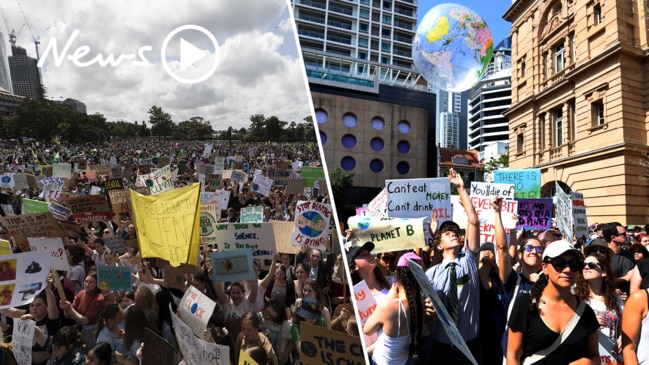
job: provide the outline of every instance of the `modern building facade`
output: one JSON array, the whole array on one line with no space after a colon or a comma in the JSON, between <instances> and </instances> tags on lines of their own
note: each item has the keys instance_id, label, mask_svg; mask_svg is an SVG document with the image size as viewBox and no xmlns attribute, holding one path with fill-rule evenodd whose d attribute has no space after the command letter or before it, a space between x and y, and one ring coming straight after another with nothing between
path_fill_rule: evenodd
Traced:
<instances>
[{"instance_id":1,"label":"modern building facade","mask_svg":"<svg viewBox=\"0 0 649 365\"><path fill-rule=\"evenodd\" d=\"M29 56L24 48L16 46L11 46L12 54L8 59L11 78L12 83L13 93L20 96L31 98L35 98L39 96L39 90L41 86L41 77L39 68L37 66L37 60Z\"/></svg>"},{"instance_id":2,"label":"modern building facade","mask_svg":"<svg viewBox=\"0 0 649 365\"><path fill-rule=\"evenodd\" d=\"M0 87L10 93L13 91L10 75L10 70L8 60L9 55L8 52L8 43L7 39L2 31L0 31Z\"/></svg>"},{"instance_id":3,"label":"modern building facade","mask_svg":"<svg viewBox=\"0 0 649 365\"><path fill-rule=\"evenodd\" d=\"M511 38L507 37L494 48L494 57L488 66L484 76L476 86L469 91L468 112L468 147L484 153L486 146L497 142L509 143L509 128L508 119L502 114L511 106Z\"/></svg>"},{"instance_id":4,"label":"modern building facade","mask_svg":"<svg viewBox=\"0 0 649 365\"><path fill-rule=\"evenodd\" d=\"M624 224L646 224L649 218L649 155L648 140L649 76L648 59L649 39L647 14L644 2L550 0L541 2L530 0L515 0L503 17L512 23L512 50L511 107L503 114L509 119L510 169L539 168L542 173L542 196L553 196L556 179L564 190L583 192L589 222L619 221Z\"/></svg>"},{"instance_id":5,"label":"modern building facade","mask_svg":"<svg viewBox=\"0 0 649 365\"><path fill-rule=\"evenodd\" d=\"M437 100L438 120L436 132L436 145L440 145L444 148L466 149L467 145L467 102L468 96L467 92L460 93L450 92L433 88L430 90L437 95Z\"/></svg>"}]
</instances>

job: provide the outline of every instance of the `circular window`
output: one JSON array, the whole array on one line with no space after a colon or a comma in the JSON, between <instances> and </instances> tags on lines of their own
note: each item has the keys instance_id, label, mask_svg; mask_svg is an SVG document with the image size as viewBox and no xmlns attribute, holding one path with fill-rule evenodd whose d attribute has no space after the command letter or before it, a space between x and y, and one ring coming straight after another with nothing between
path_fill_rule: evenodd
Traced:
<instances>
[{"instance_id":1,"label":"circular window","mask_svg":"<svg viewBox=\"0 0 649 365\"><path fill-rule=\"evenodd\" d=\"M404 175L410 172L410 167L408 163L404 161L402 161L397 164L397 169L398 173Z\"/></svg>"},{"instance_id":2,"label":"circular window","mask_svg":"<svg viewBox=\"0 0 649 365\"><path fill-rule=\"evenodd\" d=\"M319 134L320 134L321 144L324 145L325 145L327 140L327 136L324 132L320 131Z\"/></svg>"},{"instance_id":3,"label":"circular window","mask_svg":"<svg viewBox=\"0 0 649 365\"><path fill-rule=\"evenodd\" d=\"M376 137L370 141L370 145L373 150L378 151L382 151L384 148L384 143L383 139Z\"/></svg>"},{"instance_id":4,"label":"circular window","mask_svg":"<svg viewBox=\"0 0 649 365\"><path fill-rule=\"evenodd\" d=\"M350 134L345 134L342 138L341 143L342 141L342 145L346 148L352 148L356 146L357 142L356 137Z\"/></svg>"},{"instance_id":5,"label":"circular window","mask_svg":"<svg viewBox=\"0 0 649 365\"><path fill-rule=\"evenodd\" d=\"M378 173L384 170L384 166L383 162L379 159L373 159L370 163L370 168L372 172Z\"/></svg>"},{"instance_id":6,"label":"circular window","mask_svg":"<svg viewBox=\"0 0 649 365\"><path fill-rule=\"evenodd\" d=\"M405 120L403 120L398 123L398 130L402 133L406 134L410 132L411 128L411 126L409 122Z\"/></svg>"},{"instance_id":7,"label":"circular window","mask_svg":"<svg viewBox=\"0 0 649 365\"><path fill-rule=\"evenodd\" d=\"M316 109L315 112L316 120L318 124L324 124L328 120L328 116L327 112L322 109Z\"/></svg>"},{"instance_id":8,"label":"circular window","mask_svg":"<svg viewBox=\"0 0 649 365\"><path fill-rule=\"evenodd\" d=\"M385 125L385 123L383 119L379 117L376 117L372 119L371 124L374 129L379 131L384 129Z\"/></svg>"},{"instance_id":9,"label":"circular window","mask_svg":"<svg viewBox=\"0 0 649 365\"><path fill-rule=\"evenodd\" d=\"M346 156L342 158L341 162L341 166L343 170L350 171L354 169L356 164L356 162L354 158L349 156Z\"/></svg>"},{"instance_id":10,"label":"circular window","mask_svg":"<svg viewBox=\"0 0 649 365\"><path fill-rule=\"evenodd\" d=\"M343 124L347 127L351 128L356 126L357 123L357 119L355 115L351 113L347 113L343 115L342 120Z\"/></svg>"},{"instance_id":11,"label":"circular window","mask_svg":"<svg viewBox=\"0 0 649 365\"><path fill-rule=\"evenodd\" d=\"M403 154L410 152L411 148L409 142L404 140L398 142L397 147L398 151Z\"/></svg>"}]
</instances>

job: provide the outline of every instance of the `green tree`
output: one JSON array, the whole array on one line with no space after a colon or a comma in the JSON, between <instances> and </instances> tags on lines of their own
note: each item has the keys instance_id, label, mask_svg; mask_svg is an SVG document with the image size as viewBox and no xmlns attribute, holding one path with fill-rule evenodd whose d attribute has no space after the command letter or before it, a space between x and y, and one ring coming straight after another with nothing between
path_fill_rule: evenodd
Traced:
<instances>
[{"instance_id":1,"label":"green tree","mask_svg":"<svg viewBox=\"0 0 649 365\"><path fill-rule=\"evenodd\" d=\"M330 173L330 180L333 198L338 216L341 217L343 212L344 193L347 188L353 186L353 181L354 173L344 173L338 166L334 171Z\"/></svg>"},{"instance_id":2,"label":"green tree","mask_svg":"<svg viewBox=\"0 0 649 365\"><path fill-rule=\"evenodd\" d=\"M265 124L266 120L263 114L254 114L256 115L251 115L250 120L251 123L249 127L247 140L251 142L260 142L264 140L264 134Z\"/></svg>"},{"instance_id":3,"label":"green tree","mask_svg":"<svg viewBox=\"0 0 649 365\"><path fill-rule=\"evenodd\" d=\"M509 148L507 147L505 152L496 158L492 158L484 164L481 168L483 175L483 182L487 176L491 176L492 172L499 169L508 168L509 166ZM493 180L493 178L490 179Z\"/></svg>"},{"instance_id":4,"label":"green tree","mask_svg":"<svg viewBox=\"0 0 649 365\"><path fill-rule=\"evenodd\" d=\"M151 134L155 136L172 136L176 125L174 124L170 115L162 110L162 108L154 105L148 110L149 118L149 123L152 125L151 130Z\"/></svg>"}]
</instances>

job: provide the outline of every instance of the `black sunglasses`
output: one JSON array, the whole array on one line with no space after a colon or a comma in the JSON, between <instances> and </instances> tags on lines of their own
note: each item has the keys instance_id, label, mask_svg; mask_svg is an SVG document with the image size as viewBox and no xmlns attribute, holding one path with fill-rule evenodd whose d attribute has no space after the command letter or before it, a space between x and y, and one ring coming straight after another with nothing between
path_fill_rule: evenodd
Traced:
<instances>
[{"instance_id":1,"label":"black sunglasses","mask_svg":"<svg viewBox=\"0 0 649 365\"><path fill-rule=\"evenodd\" d=\"M608 254L608 249L605 247L593 247L590 251L593 253Z\"/></svg>"},{"instance_id":2,"label":"black sunglasses","mask_svg":"<svg viewBox=\"0 0 649 365\"><path fill-rule=\"evenodd\" d=\"M587 267L590 269L595 269L600 266L600 264L596 262L591 262L593 261L585 263L584 262L585 266L584 268Z\"/></svg>"},{"instance_id":3,"label":"black sunglasses","mask_svg":"<svg viewBox=\"0 0 649 365\"><path fill-rule=\"evenodd\" d=\"M568 261L563 258L559 257L554 258L550 259L549 258L545 260L545 263L549 263L558 271L563 271L568 266L572 272L577 272L581 271L584 267L584 262L576 258Z\"/></svg>"},{"instance_id":4,"label":"black sunglasses","mask_svg":"<svg viewBox=\"0 0 649 365\"><path fill-rule=\"evenodd\" d=\"M539 246L525 245L524 248L525 252L531 253L530 252L534 251L537 253L541 254L543 251L544 250L543 247Z\"/></svg>"}]
</instances>

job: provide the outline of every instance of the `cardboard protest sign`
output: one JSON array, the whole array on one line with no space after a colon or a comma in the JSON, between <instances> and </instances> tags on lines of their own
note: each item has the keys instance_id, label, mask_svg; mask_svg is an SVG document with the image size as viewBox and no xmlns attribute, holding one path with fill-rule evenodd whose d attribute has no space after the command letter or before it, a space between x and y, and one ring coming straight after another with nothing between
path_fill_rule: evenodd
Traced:
<instances>
[{"instance_id":1,"label":"cardboard protest sign","mask_svg":"<svg viewBox=\"0 0 649 365\"><path fill-rule=\"evenodd\" d=\"M387 202L387 216L399 218L418 218L425 217L427 222L432 214L435 209L438 215L439 224L451 219L450 184L448 178L427 178L425 179L412 179L386 180Z\"/></svg>"},{"instance_id":2,"label":"cardboard protest sign","mask_svg":"<svg viewBox=\"0 0 649 365\"><path fill-rule=\"evenodd\" d=\"M22 203L23 214L27 214L47 212L49 208L47 202L42 201L23 198Z\"/></svg>"},{"instance_id":3,"label":"cardboard protest sign","mask_svg":"<svg viewBox=\"0 0 649 365\"><path fill-rule=\"evenodd\" d=\"M170 164L157 170L147 174L137 176L136 186L145 186L149 187L152 195L158 194L172 190L174 187L174 182Z\"/></svg>"},{"instance_id":4,"label":"cardboard protest sign","mask_svg":"<svg viewBox=\"0 0 649 365\"><path fill-rule=\"evenodd\" d=\"M217 243L215 231L215 225L218 221L220 217L220 211L218 215L217 214L215 204L200 204L200 245L212 244Z\"/></svg>"},{"instance_id":5,"label":"cardboard protest sign","mask_svg":"<svg viewBox=\"0 0 649 365\"><path fill-rule=\"evenodd\" d=\"M172 288L184 290L185 286L186 279L191 275L198 272L202 272L197 267L193 265L183 264L178 267L173 267L167 263L163 265L164 273L164 277L165 281L170 288Z\"/></svg>"},{"instance_id":6,"label":"cardboard protest sign","mask_svg":"<svg viewBox=\"0 0 649 365\"><path fill-rule=\"evenodd\" d=\"M56 220L49 211L44 213L37 213L13 216L14 217L0 217L0 222L2 226L6 227L13 239L15 244L24 252L30 250L29 246L28 237L64 237Z\"/></svg>"},{"instance_id":7,"label":"cardboard protest sign","mask_svg":"<svg viewBox=\"0 0 649 365\"><path fill-rule=\"evenodd\" d=\"M292 180L287 180L286 187L286 192L289 194L302 194L304 190L305 186L304 180L300 179L290 179ZM281 185L283 184L278 184L278 180L276 178L274 181L274 185Z\"/></svg>"},{"instance_id":8,"label":"cardboard protest sign","mask_svg":"<svg viewBox=\"0 0 649 365\"><path fill-rule=\"evenodd\" d=\"M131 266L115 266L99 265L95 268L97 269L98 285L102 291L110 290L119 291L127 291L132 289Z\"/></svg>"},{"instance_id":9,"label":"cardboard protest sign","mask_svg":"<svg viewBox=\"0 0 649 365\"><path fill-rule=\"evenodd\" d=\"M15 185L14 174L12 173L7 173L1 176L0 177L0 188L5 189L14 189Z\"/></svg>"},{"instance_id":10,"label":"cardboard protest sign","mask_svg":"<svg viewBox=\"0 0 649 365\"><path fill-rule=\"evenodd\" d=\"M424 247L426 243L424 233L424 222L425 218L390 218L372 217L352 216L348 218L348 225L354 234L354 240L353 245L361 245L369 241L375 244L373 252L377 253L420 248Z\"/></svg>"},{"instance_id":11,"label":"cardboard protest sign","mask_svg":"<svg viewBox=\"0 0 649 365\"><path fill-rule=\"evenodd\" d=\"M157 257L165 259L173 266L177 266L183 263L194 263L198 256L200 238L199 234L200 220L200 184L196 183L189 186L180 188L167 192L149 196L144 196L131 190L130 193L135 224L137 228L137 234L142 258Z\"/></svg>"},{"instance_id":12,"label":"cardboard protest sign","mask_svg":"<svg viewBox=\"0 0 649 365\"><path fill-rule=\"evenodd\" d=\"M29 189L29 186L27 178L27 174L23 173L18 173L13 175L14 183L14 189L19 190L24 190Z\"/></svg>"},{"instance_id":13,"label":"cardboard protest sign","mask_svg":"<svg viewBox=\"0 0 649 365\"><path fill-rule=\"evenodd\" d=\"M53 177L57 177L69 179L71 178L72 168L70 163L54 163L53 166L53 170L52 175Z\"/></svg>"},{"instance_id":14,"label":"cardboard protest sign","mask_svg":"<svg viewBox=\"0 0 649 365\"><path fill-rule=\"evenodd\" d=\"M267 197L271 194L272 184L273 186L273 179L265 177L260 175L256 175L253 179L251 190Z\"/></svg>"},{"instance_id":15,"label":"cardboard protest sign","mask_svg":"<svg viewBox=\"0 0 649 365\"><path fill-rule=\"evenodd\" d=\"M112 178L119 178L121 181L121 179L123 175L122 170L122 166L116 165L118 166L111 166L111 170L110 175Z\"/></svg>"},{"instance_id":16,"label":"cardboard protest sign","mask_svg":"<svg viewBox=\"0 0 649 365\"><path fill-rule=\"evenodd\" d=\"M238 250L217 251L209 253L212 266L212 276L213 280L227 282L245 280L251 280L255 279L255 274L253 264L252 249L236 249Z\"/></svg>"},{"instance_id":17,"label":"cardboard protest sign","mask_svg":"<svg viewBox=\"0 0 649 365\"><path fill-rule=\"evenodd\" d=\"M113 212L116 214L125 213L131 213L130 194L128 190L109 190L108 192Z\"/></svg>"},{"instance_id":18,"label":"cardboard protest sign","mask_svg":"<svg viewBox=\"0 0 649 365\"><path fill-rule=\"evenodd\" d=\"M68 272L70 268L63 242L61 238L30 238L28 240L32 252L39 252L43 251L47 253L49 258L51 261L51 268L53 269Z\"/></svg>"},{"instance_id":19,"label":"cardboard protest sign","mask_svg":"<svg viewBox=\"0 0 649 365\"><path fill-rule=\"evenodd\" d=\"M112 213L109 204L102 195L87 195L83 196L79 196L67 199L67 206L73 212L72 217L80 224L85 224L97 221L109 221L112 217Z\"/></svg>"},{"instance_id":20,"label":"cardboard protest sign","mask_svg":"<svg viewBox=\"0 0 649 365\"><path fill-rule=\"evenodd\" d=\"M41 193L39 195L40 198L50 198L58 200L61 196L65 182L62 178L58 177L47 177L42 179L37 182L40 184Z\"/></svg>"},{"instance_id":21,"label":"cardboard protest sign","mask_svg":"<svg viewBox=\"0 0 649 365\"><path fill-rule=\"evenodd\" d=\"M143 349L142 360L141 365L176 365L175 358L176 360L175 350L174 346L163 338L148 328L145 328L145 331L143 343L146 343Z\"/></svg>"},{"instance_id":22,"label":"cardboard protest sign","mask_svg":"<svg viewBox=\"0 0 649 365\"><path fill-rule=\"evenodd\" d=\"M104 189L108 191L113 190L123 190L124 188L123 182L122 178L113 178L107 180L103 182L103 185Z\"/></svg>"},{"instance_id":23,"label":"cardboard protest sign","mask_svg":"<svg viewBox=\"0 0 649 365\"><path fill-rule=\"evenodd\" d=\"M114 235L112 236L103 236L101 239L110 250L112 252L114 252L120 255L126 253L127 249L124 238L120 235Z\"/></svg>"},{"instance_id":24,"label":"cardboard protest sign","mask_svg":"<svg viewBox=\"0 0 649 365\"><path fill-rule=\"evenodd\" d=\"M282 253L297 254L300 250L300 246L295 246L291 244L291 239L294 226L293 222L280 221L272 220L271 223L273 227L274 236L275 240L275 246L278 253Z\"/></svg>"},{"instance_id":25,"label":"cardboard protest sign","mask_svg":"<svg viewBox=\"0 0 649 365\"><path fill-rule=\"evenodd\" d=\"M32 347L35 330L35 321L31 319L14 319L14 324L12 338L12 351L18 365L32 365Z\"/></svg>"},{"instance_id":26,"label":"cardboard protest sign","mask_svg":"<svg viewBox=\"0 0 649 365\"><path fill-rule=\"evenodd\" d=\"M313 248L324 248L330 232L330 222L332 215L332 206L328 204L319 203L315 201L298 201L295 210L295 225L290 243L296 246L308 245Z\"/></svg>"},{"instance_id":27,"label":"cardboard protest sign","mask_svg":"<svg viewBox=\"0 0 649 365\"><path fill-rule=\"evenodd\" d=\"M238 249L252 249L252 256L255 258L272 259L276 252L274 233L272 223L221 223L215 225L216 231L216 236L219 247L222 251Z\"/></svg>"},{"instance_id":28,"label":"cardboard protest sign","mask_svg":"<svg viewBox=\"0 0 649 365\"><path fill-rule=\"evenodd\" d=\"M86 235L85 230L80 225L75 222L65 221L59 221L58 223L64 237L75 238L73 239L78 239Z\"/></svg>"},{"instance_id":29,"label":"cardboard protest sign","mask_svg":"<svg viewBox=\"0 0 649 365\"><path fill-rule=\"evenodd\" d=\"M330 363L361 364L365 364L365 354L361 342L360 337L351 336L341 332L310 324L306 322L300 322L300 331L301 345L299 349L300 355L300 359L303 364L325 364Z\"/></svg>"},{"instance_id":30,"label":"cardboard protest sign","mask_svg":"<svg viewBox=\"0 0 649 365\"><path fill-rule=\"evenodd\" d=\"M222 176L217 174L207 174L205 178L205 185L208 186L216 188L222 188L223 184L222 180Z\"/></svg>"},{"instance_id":31,"label":"cardboard protest sign","mask_svg":"<svg viewBox=\"0 0 649 365\"><path fill-rule=\"evenodd\" d=\"M543 230L551 228L552 219L551 221L553 208L552 199L518 199L518 206L517 210L518 220L517 229L538 229Z\"/></svg>"},{"instance_id":32,"label":"cardboard protest sign","mask_svg":"<svg viewBox=\"0 0 649 365\"><path fill-rule=\"evenodd\" d=\"M185 292L179 304L178 308L183 322L190 327L195 335L202 338L203 332L207 327L208 322L216 305L216 303L196 288L191 285Z\"/></svg>"},{"instance_id":33,"label":"cardboard protest sign","mask_svg":"<svg viewBox=\"0 0 649 365\"><path fill-rule=\"evenodd\" d=\"M555 180L556 200L556 220L559 231L563 233L565 237L567 237L569 241L573 238L573 221L572 200L569 194L565 193L559 184Z\"/></svg>"},{"instance_id":34,"label":"cardboard protest sign","mask_svg":"<svg viewBox=\"0 0 649 365\"><path fill-rule=\"evenodd\" d=\"M111 171L111 167L110 164L96 164L92 166L92 171L94 171L95 175L98 176L110 176Z\"/></svg>"},{"instance_id":35,"label":"cardboard protest sign","mask_svg":"<svg viewBox=\"0 0 649 365\"><path fill-rule=\"evenodd\" d=\"M4 256L0 258L0 309L25 305L31 303L36 295L48 285L46 281L51 269L49 257L49 253L45 251L39 252L26 252Z\"/></svg>"},{"instance_id":36,"label":"cardboard protest sign","mask_svg":"<svg viewBox=\"0 0 649 365\"><path fill-rule=\"evenodd\" d=\"M435 322L435 326L441 326L451 342L454 345L475 365L478 365L467 345L456 326L451 320L443 302L440 299L438 295L431 285L422 268L416 263L408 259L408 266L425 296L430 298L437 313L437 321Z\"/></svg>"},{"instance_id":37,"label":"cardboard protest sign","mask_svg":"<svg viewBox=\"0 0 649 365\"><path fill-rule=\"evenodd\" d=\"M243 171L239 170L233 170L232 172L231 179L233 182L237 183L241 182L245 180L245 174Z\"/></svg>"},{"instance_id":38,"label":"cardboard protest sign","mask_svg":"<svg viewBox=\"0 0 649 365\"><path fill-rule=\"evenodd\" d=\"M541 197L541 174L540 169L532 169L514 170L503 169L494 171L494 183L511 184L515 186L515 199L536 199Z\"/></svg>"},{"instance_id":39,"label":"cardboard protest sign","mask_svg":"<svg viewBox=\"0 0 649 365\"><path fill-rule=\"evenodd\" d=\"M263 223L263 214L264 206L254 206L252 207L242 207L240 211L240 223Z\"/></svg>"},{"instance_id":40,"label":"cardboard protest sign","mask_svg":"<svg viewBox=\"0 0 649 365\"><path fill-rule=\"evenodd\" d=\"M589 235L589 229L586 212L586 207L584 201L583 194L579 192L571 192L570 196L572 200L572 214L574 225L574 233L577 238L581 238L588 239Z\"/></svg>"},{"instance_id":41,"label":"cardboard protest sign","mask_svg":"<svg viewBox=\"0 0 649 365\"><path fill-rule=\"evenodd\" d=\"M218 365L230 365L230 351L228 346L218 345L214 343L205 342L202 337L198 338L192 333L192 329L179 318L175 313L171 312L171 316L175 332L178 345L185 361L187 365L203 365L207 364Z\"/></svg>"}]
</instances>

